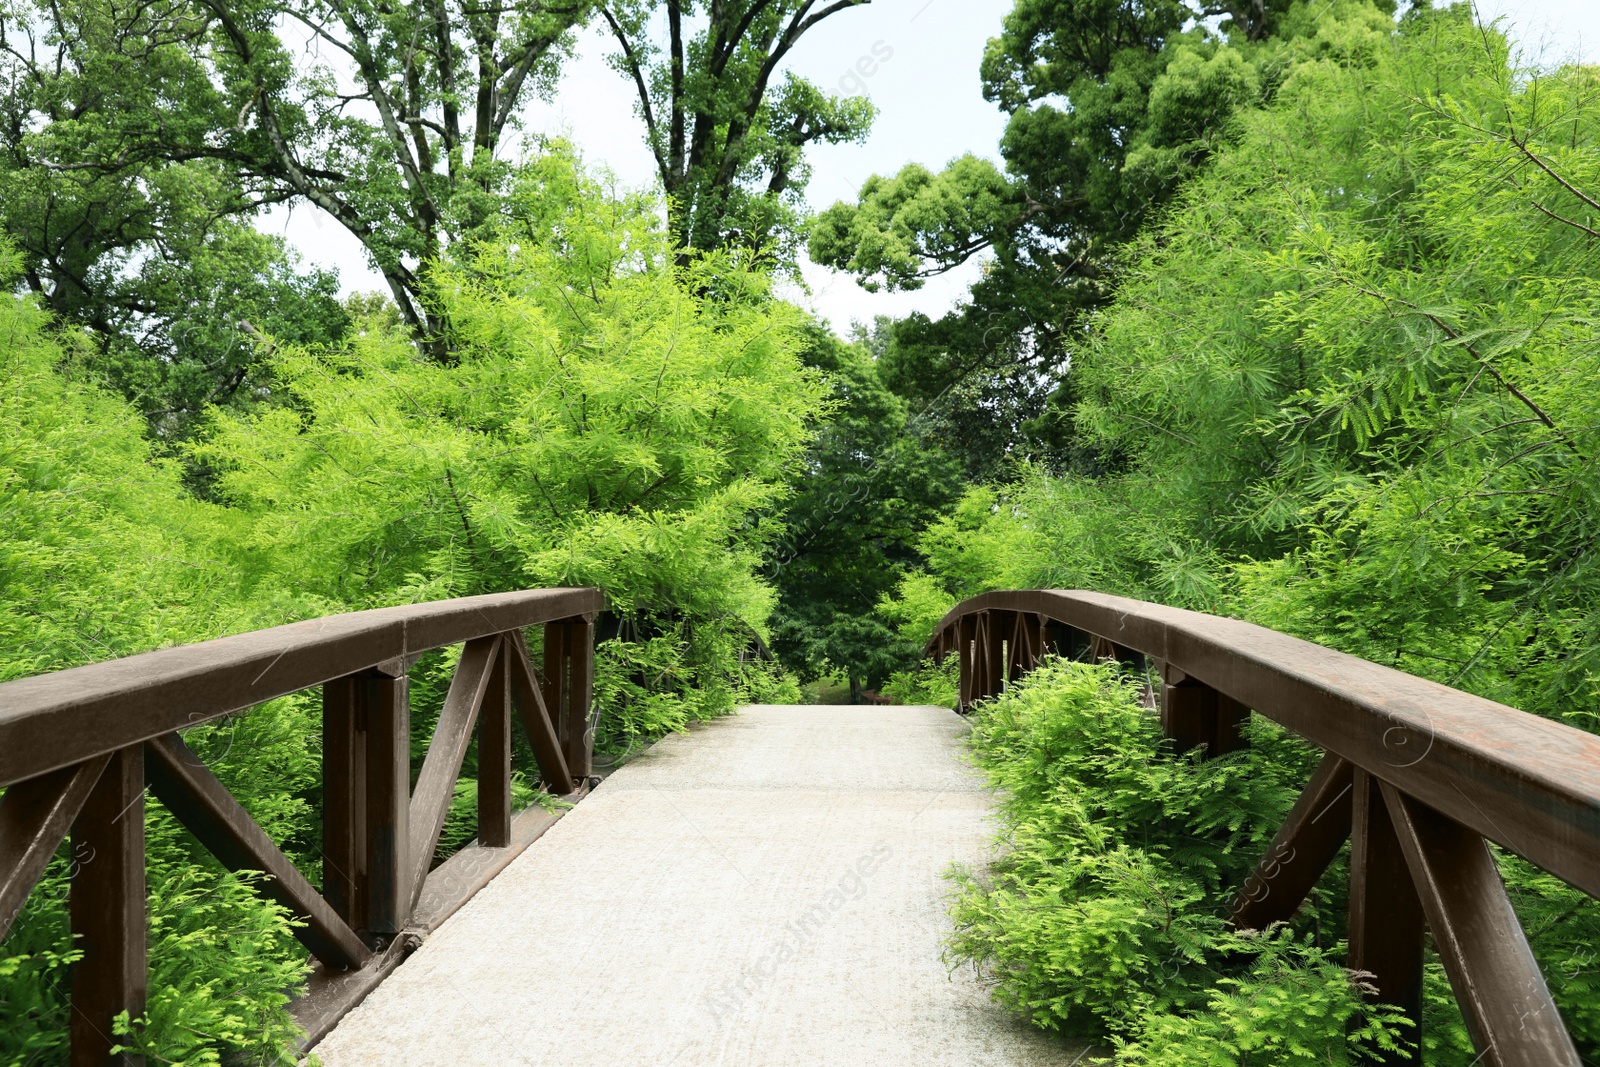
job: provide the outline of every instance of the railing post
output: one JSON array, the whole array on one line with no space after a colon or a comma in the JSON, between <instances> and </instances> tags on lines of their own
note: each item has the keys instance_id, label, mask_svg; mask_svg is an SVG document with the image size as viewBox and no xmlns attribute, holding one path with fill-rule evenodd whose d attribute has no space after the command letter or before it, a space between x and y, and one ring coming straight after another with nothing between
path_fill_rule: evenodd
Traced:
<instances>
[{"instance_id":1,"label":"railing post","mask_svg":"<svg viewBox=\"0 0 1600 1067\"><path fill-rule=\"evenodd\" d=\"M113 1018L124 1010L134 1019L144 1011L147 986L147 954L143 744L134 744L115 752L73 823L73 852L79 863L71 879L69 906L71 926L83 955L73 969L70 1056L72 1067L102 1067L109 1062L142 1063L142 1058L125 1055L112 1060L110 1049L120 1041L113 1034Z\"/></svg>"},{"instance_id":2,"label":"railing post","mask_svg":"<svg viewBox=\"0 0 1600 1067\"><path fill-rule=\"evenodd\" d=\"M323 742L322 765L323 805L323 896L349 927L359 930L366 926L366 856L367 750L362 719L364 681L358 674L331 680L323 685Z\"/></svg>"},{"instance_id":3,"label":"railing post","mask_svg":"<svg viewBox=\"0 0 1600 1067\"><path fill-rule=\"evenodd\" d=\"M402 931L410 918L410 858L408 854L410 795L410 730L408 681L402 664L395 675L376 669L359 680L362 711L365 722L365 820L366 930L389 936Z\"/></svg>"},{"instance_id":4,"label":"railing post","mask_svg":"<svg viewBox=\"0 0 1600 1067\"><path fill-rule=\"evenodd\" d=\"M983 652L983 696L991 698L999 695L1003 689L1006 676L1004 643L1006 636L1002 613L986 610L981 617L981 628Z\"/></svg>"},{"instance_id":5,"label":"railing post","mask_svg":"<svg viewBox=\"0 0 1600 1067\"><path fill-rule=\"evenodd\" d=\"M509 638L502 638L501 652L492 668L485 697L478 716L478 843L490 847L504 847L510 843L511 827L511 772L512 768L510 660L515 651Z\"/></svg>"},{"instance_id":6,"label":"railing post","mask_svg":"<svg viewBox=\"0 0 1600 1067\"><path fill-rule=\"evenodd\" d=\"M1243 730L1251 712L1238 702L1176 669L1164 663L1161 705L1162 732L1174 741L1175 750L1181 753L1203 745L1208 759L1249 747Z\"/></svg>"},{"instance_id":7,"label":"railing post","mask_svg":"<svg viewBox=\"0 0 1600 1067\"><path fill-rule=\"evenodd\" d=\"M1377 779L1358 767L1353 772L1349 913L1348 968L1368 973L1364 980L1375 986L1377 1001L1400 1008L1414 1023L1402 1041L1413 1058L1392 1057L1390 1063L1415 1063L1419 1048L1424 939L1424 912Z\"/></svg>"},{"instance_id":8,"label":"railing post","mask_svg":"<svg viewBox=\"0 0 1600 1067\"><path fill-rule=\"evenodd\" d=\"M575 617L546 624L543 683L546 704L557 721L557 728L570 774L577 781L592 774L592 737L589 725L589 715L593 685L593 645L594 629L592 617Z\"/></svg>"},{"instance_id":9,"label":"railing post","mask_svg":"<svg viewBox=\"0 0 1600 1067\"><path fill-rule=\"evenodd\" d=\"M580 780L592 774L593 735L591 718L594 678L594 624L591 616L572 621L569 631L568 652L570 669L568 706L571 724L567 757L569 769L575 778Z\"/></svg>"},{"instance_id":10,"label":"railing post","mask_svg":"<svg viewBox=\"0 0 1600 1067\"><path fill-rule=\"evenodd\" d=\"M977 698L976 691L977 664L976 645L976 618L972 615L963 615L957 618L955 635L959 664L958 678L959 682L958 710L963 714L969 713Z\"/></svg>"}]
</instances>

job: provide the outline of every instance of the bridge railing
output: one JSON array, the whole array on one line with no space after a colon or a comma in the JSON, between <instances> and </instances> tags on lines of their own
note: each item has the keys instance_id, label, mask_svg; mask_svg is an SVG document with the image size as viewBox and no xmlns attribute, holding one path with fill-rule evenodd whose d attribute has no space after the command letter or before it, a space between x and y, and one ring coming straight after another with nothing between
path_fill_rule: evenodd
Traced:
<instances>
[{"instance_id":1,"label":"bridge railing","mask_svg":"<svg viewBox=\"0 0 1600 1067\"><path fill-rule=\"evenodd\" d=\"M1324 759L1233 904L1232 922L1243 930L1289 919L1348 839L1350 843L1349 967L1369 973L1380 999L1420 1018L1425 929L1433 940L1483 1064L1576 1067L1580 1062L1485 842L1494 842L1592 896L1600 895L1600 737L1417 677L1245 622L1084 591L1033 590L982 594L958 605L941 620L927 648L931 656L959 656L961 710L993 695L1048 653L1144 665L1158 681L1161 724L1179 751L1205 744L1209 755L1222 755L1248 744L1241 728L1253 709L1325 750Z\"/></svg>"},{"instance_id":2,"label":"bridge railing","mask_svg":"<svg viewBox=\"0 0 1600 1067\"><path fill-rule=\"evenodd\" d=\"M304 922L295 932L317 963L309 994L295 1006L313 1041L399 962L410 946L406 933L442 922L553 819L535 808L514 817L511 807L512 715L519 716L547 788L572 797L585 789L591 768L594 619L603 604L595 589L551 589L499 594L338 615L105 662L0 684L0 939L8 930L69 832L77 855L93 857L72 870L68 911L81 958L72 971L71 1063L108 1063L116 1014L140 1015L146 994L146 919L143 799L147 788L225 867L262 872L261 890ZM177 731L318 685L322 687L322 889L318 891L184 742ZM414 789L410 780L410 724L407 671L418 655L453 643L464 646ZM431 863L473 733L478 740L478 845L430 873ZM543 624L543 663L536 672L521 630Z\"/></svg>"}]
</instances>

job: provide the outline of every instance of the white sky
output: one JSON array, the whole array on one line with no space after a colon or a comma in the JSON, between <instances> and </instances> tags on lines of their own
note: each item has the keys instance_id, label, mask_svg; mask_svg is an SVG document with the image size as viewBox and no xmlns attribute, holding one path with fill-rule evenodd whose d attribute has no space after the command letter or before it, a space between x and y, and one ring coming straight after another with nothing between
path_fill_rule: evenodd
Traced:
<instances>
[{"instance_id":1,"label":"white sky","mask_svg":"<svg viewBox=\"0 0 1600 1067\"><path fill-rule=\"evenodd\" d=\"M873 0L869 5L837 14L811 30L792 53L789 67L825 86L848 92L860 87L840 82L875 46L893 55L861 82L880 112L866 144L815 147L809 155L815 170L806 195L814 210L855 196L861 182L874 173L891 174L912 160L936 169L966 151L998 159L997 144L1004 127L1002 113L982 99L977 68L987 39L996 35L1012 0ZM654 164L642 140L642 122L634 116L632 86L603 63L611 39L594 26L582 35L578 58L565 69L558 97L551 103L535 100L528 110L529 130L568 135L589 161L609 168L625 186L647 186L655 181ZM1600 63L1600 0L1476 0L1484 18L1505 17L1504 28L1533 60L1546 64L1575 60ZM818 310L841 333L855 320L920 311L938 317L962 296L979 268L976 260L912 293L867 293L847 277L807 263L802 268L812 294L788 294ZM386 289L357 241L317 208L304 204L277 208L261 220L261 229L284 234L307 262L338 269L343 292Z\"/></svg>"}]
</instances>

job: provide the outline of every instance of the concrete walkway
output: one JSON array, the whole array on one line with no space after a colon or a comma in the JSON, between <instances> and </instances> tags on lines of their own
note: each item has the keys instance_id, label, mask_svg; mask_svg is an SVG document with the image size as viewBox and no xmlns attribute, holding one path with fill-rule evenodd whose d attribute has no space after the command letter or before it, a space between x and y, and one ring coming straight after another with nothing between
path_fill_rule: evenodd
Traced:
<instances>
[{"instance_id":1,"label":"concrete walkway","mask_svg":"<svg viewBox=\"0 0 1600 1067\"><path fill-rule=\"evenodd\" d=\"M944 873L951 863L981 863L992 831L986 817L992 800L960 755L965 722L944 708L758 707L662 742L611 776L454 917L314 1050L328 1067L522 1064L651 1067L712 1065L994 1067L1073 1064L1082 1052L1013 1022L965 967L951 974L939 957L948 926Z\"/></svg>"}]
</instances>

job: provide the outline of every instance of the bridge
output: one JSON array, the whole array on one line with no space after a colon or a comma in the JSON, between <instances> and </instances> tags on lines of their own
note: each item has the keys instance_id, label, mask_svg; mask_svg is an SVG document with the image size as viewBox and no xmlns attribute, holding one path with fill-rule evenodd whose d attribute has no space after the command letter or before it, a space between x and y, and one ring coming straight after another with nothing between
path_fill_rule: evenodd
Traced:
<instances>
[{"instance_id":1,"label":"bridge","mask_svg":"<svg viewBox=\"0 0 1600 1067\"><path fill-rule=\"evenodd\" d=\"M1088 1053L1021 1028L998 1011L972 976L945 970L942 872L953 862L982 862L990 797L960 760L963 719L944 708L755 708L663 742L603 780L592 767L594 620L603 600L597 590L556 588L350 613L0 684L0 938L11 924L66 837L97 857L73 872L69 916L83 956L72 972L71 1062L112 1063L112 1019L141 1010L147 996L143 818L147 789L228 868L264 872L260 890L292 911L315 970L291 1010L325 1064L538 1063L560 1059L694 1065L775 1063L1070 1064ZM1049 654L1118 661L1148 677L1150 703L1175 747L1219 756L1246 743L1241 727L1251 713L1268 717L1324 749L1323 761L1233 905L1232 923L1253 930L1290 917L1345 843L1350 843L1350 967L1369 973L1375 998L1417 1012L1426 932L1430 932L1484 1064L1579 1064L1488 848L1492 841L1591 895L1600 893L1600 737L1246 623L1094 593L1040 590L984 594L960 604L937 626L928 654L959 657L961 713L1001 690ZM316 686L323 693L321 886L297 868L186 744L178 731ZM412 784L407 671L421 653L453 644L463 647L429 750ZM477 739L477 839L440 865L432 862L468 746ZM572 806L512 812L511 738L520 721L545 785ZM536 665L527 630L540 627Z\"/></svg>"}]
</instances>

